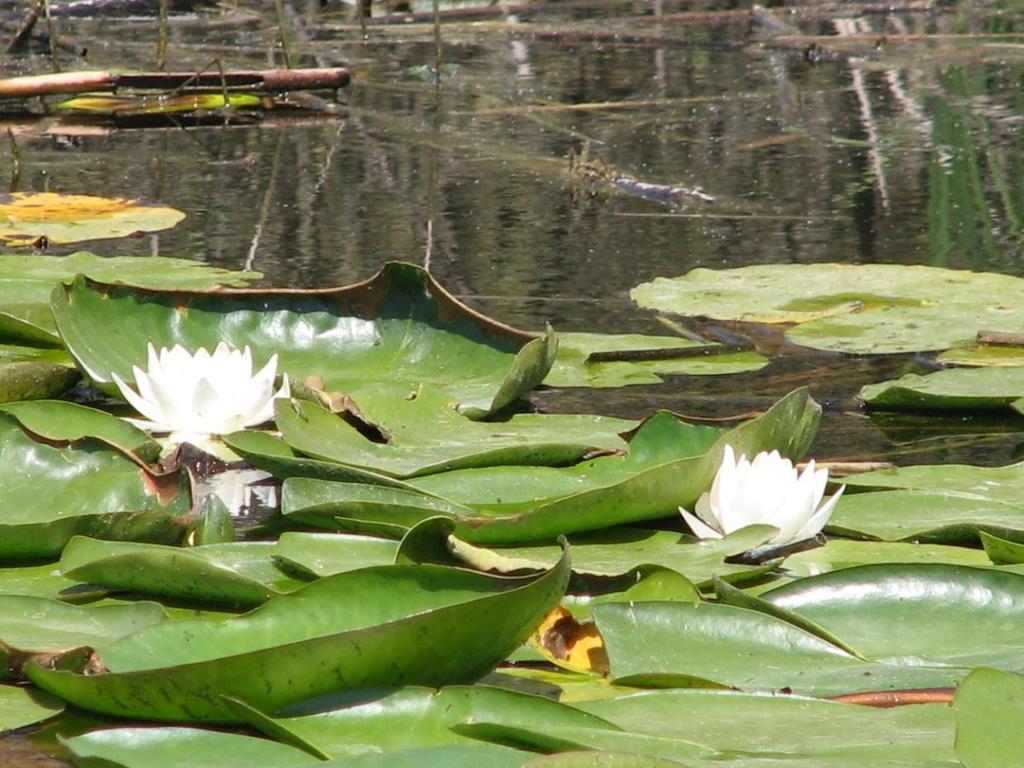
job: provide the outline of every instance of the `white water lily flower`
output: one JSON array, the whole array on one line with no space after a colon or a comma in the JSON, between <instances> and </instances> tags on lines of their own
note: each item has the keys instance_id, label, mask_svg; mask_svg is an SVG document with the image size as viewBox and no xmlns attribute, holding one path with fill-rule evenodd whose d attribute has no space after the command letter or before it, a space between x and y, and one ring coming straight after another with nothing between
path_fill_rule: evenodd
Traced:
<instances>
[{"instance_id":1,"label":"white water lily flower","mask_svg":"<svg viewBox=\"0 0 1024 768\"><path fill-rule=\"evenodd\" d=\"M290 396L288 377L276 393L273 388L279 358L275 353L261 370L253 374L252 352L248 346L239 352L221 341L212 355L202 347L194 355L180 345L157 352L151 342L148 346L148 370L132 366L137 392L114 373L113 378L125 399L149 421L134 420L140 426L153 432L168 432L172 443L207 441L212 435L223 435L273 418L274 398Z\"/></svg>"},{"instance_id":2,"label":"white water lily flower","mask_svg":"<svg viewBox=\"0 0 1024 768\"><path fill-rule=\"evenodd\" d=\"M800 474L790 460L782 458L777 451L758 453L752 463L742 454L737 462L732 447L726 444L722 463L715 477L711 490L700 497L692 514L680 506L680 512L695 535L701 538L719 538L750 525L765 524L779 528L779 533L767 543L777 545L807 540L818 534L827 522L845 487L841 488L819 508L828 478L828 469L816 469L813 459Z\"/></svg>"}]
</instances>

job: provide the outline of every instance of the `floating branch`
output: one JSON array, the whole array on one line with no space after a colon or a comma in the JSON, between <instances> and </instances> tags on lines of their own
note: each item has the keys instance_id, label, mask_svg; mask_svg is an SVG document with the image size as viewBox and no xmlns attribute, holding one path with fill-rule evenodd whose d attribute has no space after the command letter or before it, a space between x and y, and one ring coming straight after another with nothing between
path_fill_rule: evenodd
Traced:
<instances>
[{"instance_id":1,"label":"floating branch","mask_svg":"<svg viewBox=\"0 0 1024 768\"><path fill-rule=\"evenodd\" d=\"M92 93L125 89L167 91L178 89L192 91L214 91L274 92L315 89L336 89L346 86L350 80L350 72L344 68L319 68L313 69L252 71L236 71L220 73L169 73L157 72L119 73L104 71L83 71L19 77L0 80L0 98L26 98L46 95Z\"/></svg>"}]
</instances>

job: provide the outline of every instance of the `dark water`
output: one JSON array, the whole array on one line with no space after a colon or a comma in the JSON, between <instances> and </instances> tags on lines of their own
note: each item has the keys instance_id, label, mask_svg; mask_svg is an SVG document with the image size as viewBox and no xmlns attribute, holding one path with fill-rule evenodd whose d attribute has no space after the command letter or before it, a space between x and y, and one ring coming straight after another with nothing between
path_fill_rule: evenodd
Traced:
<instances>
[{"instance_id":1,"label":"dark water","mask_svg":"<svg viewBox=\"0 0 1024 768\"><path fill-rule=\"evenodd\" d=\"M430 23L358 26L349 8L288 7L293 64L351 67L355 75L337 115L273 113L256 125L66 128L49 118L16 124L23 167L9 180L8 148L0 149L0 183L19 189L135 197L161 201L189 213L173 231L135 239L85 244L102 254L170 255L259 270L276 285L319 286L365 278L389 259L428 263L439 279L466 302L506 321L533 328L666 333L653 314L631 305L627 291L640 282L697 268L820 261L914 263L1024 274L1022 259L1024 74L1023 13L1016 3L956 6L928 11L852 14L869 6L845 3L845 21L826 5L779 17L787 28L755 23L729 3L695 5L632 3L526 7L513 17L494 9L443 25L441 84L431 82L436 50ZM821 457L998 463L1013 460L1024 435L1022 424L1001 416L941 421L866 417L853 399L861 384L928 367L928 361L904 357L863 359L781 348L769 337L774 363L757 374L710 378L672 377L665 385L609 391L572 390L537 394L541 407L642 416L655 407L715 416L761 408L799 384L809 384L828 410L816 452ZM172 20L168 68L195 71L217 57L224 66L259 68L283 65L274 8L228 3L223 10ZM71 19L57 17L64 66L152 67L157 26L152 19ZM612 190L606 182L569 175L569 154L586 146L594 165L648 183L703 188L715 202L670 206ZM0 59L4 73L49 69L42 52Z\"/></svg>"}]
</instances>

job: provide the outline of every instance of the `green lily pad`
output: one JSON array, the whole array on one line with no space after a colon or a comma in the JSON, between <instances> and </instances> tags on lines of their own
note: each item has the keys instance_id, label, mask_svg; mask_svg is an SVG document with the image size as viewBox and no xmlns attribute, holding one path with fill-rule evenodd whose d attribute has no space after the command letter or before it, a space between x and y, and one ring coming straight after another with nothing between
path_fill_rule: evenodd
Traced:
<instances>
[{"instance_id":1,"label":"green lily pad","mask_svg":"<svg viewBox=\"0 0 1024 768\"><path fill-rule=\"evenodd\" d=\"M698 584L708 583L715 576L726 577L762 570L761 566L727 563L726 558L745 552L763 543L775 533L776 529L766 526L751 526L720 539L700 540L690 535L668 531L634 528L623 526L571 536L570 541L573 554L573 570L576 574L606 577L621 576L638 571L647 566L662 567L686 577L688 581ZM485 549L466 546L456 542L452 552L474 568L503 572L550 567L559 560L560 548L555 544L507 548Z\"/></svg>"},{"instance_id":2,"label":"green lily pad","mask_svg":"<svg viewBox=\"0 0 1024 768\"><path fill-rule=\"evenodd\" d=\"M145 432L126 421L104 411L64 401L41 400L30 402L0 404L0 412L10 414L29 432L52 441L64 443L72 443L88 438L95 438L130 456L138 457L140 462L153 463L159 459L162 447Z\"/></svg>"},{"instance_id":3,"label":"green lily pad","mask_svg":"<svg viewBox=\"0 0 1024 768\"><path fill-rule=\"evenodd\" d=\"M29 245L42 236L54 244L74 243L88 240L124 237L143 232L152 232L173 227L186 217L183 212L174 209L121 198L106 198L83 195L66 195L48 192L0 195L0 241L12 245Z\"/></svg>"},{"instance_id":4,"label":"green lily pad","mask_svg":"<svg viewBox=\"0 0 1024 768\"><path fill-rule=\"evenodd\" d=\"M956 368L938 371L925 375L909 374L894 380L868 385L861 389L859 397L872 408L893 410L944 411L983 411L1009 408L1017 413L1024 413L1024 368Z\"/></svg>"},{"instance_id":5,"label":"green lily pad","mask_svg":"<svg viewBox=\"0 0 1024 768\"><path fill-rule=\"evenodd\" d=\"M181 727L133 727L97 730L78 736L62 739L62 743L73 755L78 765L117 766L124 768L176 768L187 765L192 768L296 768L303 766L323 765L316 758L294 747L268 740L245 735Z\"/></svg>"},{"instance_id":6,"label":"green lily pad","mask_svg":"<svg viewBox=\"0 0 1024 768\"><path fill-rule=\"evenodd\" d=\"M544 467L492 467L450 471L417 478L411 483L424 492L291 478L282 488L282 513L302 522L332 528L338 527L338 518L409 527L428 516L443 515L457 522L456 535L466 541L489 544L547 540L562 535L677 514L678 506L691 506L712 481L726 444L747 455L773 448L797 458L805 451L817 425L821 409L804 390L796 390L755 419L729 431L685 423L665 411L645 421L630 438L627 456L602 456L566 468Z\"/></svg>"},{"instance_id":7,"label":"green lily pad","mask_svg":"<svg viewBox=\"0 0 1024 768\"><path fill-rule=\"evenodd\" d=\"M24 595L54 599L65 599L60 593L64 590L76 587L76 582L63 576L57 563L48 563L40 565L0 567L0 595ZM105 595L107 591L99 587L82 596L86 600Z\"/></svg>"},{"instance_id":8,"label":"green lily pad","mask_svg":"<svg viewBox=\"0 0 1024 768\"><path fill-rule=\"evenodd\" d=\"M992 468L963 465L927 465L889 469L843 478L849 488L877 489L870 493L846 493L837 505L826 531L890 541L907 540L941 543L977 543L979 530L1017 539L1024 530L1024 463Z\"/></svg>"},{"instance_id":9,"label":"green lily pad","mask_svg":"<svg viewBox=\"0 0 1024 768\"><path fill-rule=\"evenodd\" d=\"M281 439L263 431L245 430L224 436L223 441L232 450L252 465L269 473L280 479L295 477L313 478L325 480L387 486L414 491L413 487L400 480L381 473L357 468L350 465L311 458L298 453Z\"/></svg>"},{"instance_id":10,"label":"green lily pad","mask_svg":"<svg viewBox=\"0 0 1024 768\"><path fill-rule=\"evenodd\" d=\"M1024 348L1017 346L977 345L969 347L947 350L936 357L937 361L945 364L957 366L997 367L1017 367L1024 366Z\"/></svg>"},{"instance_id":11,"label":"green lily pad","mask_svg":"<svg viewBox=\"0 0 1024 768\"><path fill-rule=\"evenodd\" d=\"M968 547L932 544L830 538L824 546L797 553L787 557L784 566L785 575L790 579L800 578L862 565L888 563L938 563L954 565L985 566L990 562L983 551Z\"/></svg>"},{"instance_id":12,"label":"green lily pad","mask_svg":"<svg viewBox=\"0 0 1024 768\"><path fill-rule=\"evenodd\" d=\"M991 562L998 565L1012 565L1024 563L1024 543L1009 540L981 530L979 536L984 549L984 553Z\"/></svg>"},{"instance_id":13,"label":"green lily pad","mask_svg":"<svg viewBox=\"0 0 1024 768\"><path fill-rule=\"evenodd\" d=\"M636 425L631 421L596 416L520 414L498 422L471 421L454 411L441 392L422 386L415 400L399 398L387 403L387 413L377 412L390 427L386 443L371 440L343 418L318 404L306 401L279 399L275 408L277 426L290 448L312 457L353 466L357 469L403 478L469 467L501 465L566 465L575 463L597 450L623 450L626 444L617 434Z\"/></svg>"},{"instance_id":14,"label":"green lily pad","mask_svg":"<svg viewBox=\"0 0 1024 768\"><path fill-rule=\"evenodd\" d=\"M576 707L599 716L625 730L656 736L668 736L696 742L727 753L810 755L838 751L854 755L860 753L866 766L917 757L923 759L952 759L953 713L945 703L880 709L787 694L754 694L725 690L679 689L648 691L605 700L579 703Z\"/></svg>"},{"instance_id":15,"label":"green lily pad","mask_svg":"<svg viewBox=\"0 0 1024 768\"><path fill-rule=\"evenodd\" d=\"M443 766L447 768L479 768L483 766L490 768L520 768L531 758L531 753L502 746L482 743L452 745L390 750L384 753L369 753L316 764L322 768L421 768L425 766Z\"/></svg>"},{"instance_id":16,"label":"green lily pad","mask_svg":"<svg viewBox=\"0 0 1024 768\"><path fill-rule=\"evenodd\" d=\"M4 345L0 345L0 403L56 397L76 383L81 377L68 355L62 350Z\"/></svg>"},{"instance_id":17,"label":"green lily pad","mask_svg":"<svg viewBox=\"0 0 1024 768\"><path fill-rule=\"evenodd\" d=\"M165 475L155 475L118 451L97 440L86 438L66 447L35 439L22 428L13 416L0 412L0 483L5 491L0 498L0 560L56 557L69 539L76 534L159 542L174 542L180 538L184 529L184 517L192 507L185 471Z\"/></svg>"},{"instance_id":18,"label":"green lily pad","mask_svg":"<svg viewBox=\"0 0 1024 768\"><path fill-rule=\"evenodd\" d=\"M1019 628L1024 612L1024 575L991 569L939 564L920 565L884 564L851 568L803 579L765 593L763 599L815 622L854 646L869 657L897 664L915 665L990 666L1019 670L1024 662L1024 645ZM950 632L951 626L970 626L970 632Z\"/></svg>"},{"instance_id":19,"label":"green lily pad","mask_svg":"<svg viewBox=\"0 0 1024 768\"><path fill-rule=\"evenodd\" d=\"M524 764L522 768L673 768L680 763L676 760L662 759L651 756L617 752L584 750L580 751L566 752L535 758Z\"/></svg>"},{"instance_id":20,"label":"green lily pad","mask_svg":"<svg viewBox=\"0 0 1024 768\"><path fill-rule=\"evenodd\" d=\"M726 605L704 603L696 606L683 602L644 602L635 604L613 603L593 606L593 614L607 650L613 680L621 684L666 687L734 687L747 690L787 688L802 694L825 696L861 691L950 686L967 673L967 669L944 665L912 665L858 660L830 643L783 620L757 611ZM836 631L848 643L851 639ZM818 623L832 629L817 617Z\"/></svg>"},{"instance_id":21,"label":"green lily pad","mask_svg":"<svg viewBox=\"0 0 1024 768\"><path fill-rule=\"evenodd\" d=\"M64 703L58 698L32 687L11 685L0 683L0 733L24 727L60 714L64 709Z\"/></svg>"},{"instance_id":22,"label":"green lily pad","mask_svg":"<svg viewBox=\"0 0 1024 768\"><path fill-rule=\"evenodd\" d=\"M187 548L129 542L103 541L78 536L72 539L65 548L60 563L62 573L68 578L101 585L107 588L187 601L197 601L239 606L253 606L302 586L304 582L289 578L273 565L272 556L275 550L274 542L236 542L209 544Z\"/></svg>"},{"instance_id":23,"label":"green lily pad","mask_svg":"<svg viewBox=\"0 0 1024 768\"><path fill-rule=\"evenodd\" d=\"M38 597L0 595L0 679L19 678L26 663L35 655L60 653L100 642L109 642L139 630L162 622L166 617L161 607L154 603L143 602L127 605L80 607Z\"/></svg>"},{"instance_id":24,"label":"green lily pad","mask_svg":"<svg viewBox=\"0 0 1024 768\"><path fill-rule=\"evenodd\" d=\"M274 562L282 569L289 573L302 573L319 578L361 568L394 563L400 545L396 541L367 536L315 533L285 532L274 545L272 554Z\"/></svg>"},{"instance_id":25,"label":"green lily pad","mask_svg":"<svg viewBox=\"0 0 1024 768\"><path fill-rule=\"evenodd\" d=\"M332 576L270 601L245 616L223 620L183 620L139 632L97 649L90 660L74 660L47 666L30 662L26 673L35 684L84 709L120 716L191 721L238 722L238 716L225 697L237 698L265 711L274 711L304 699L345 690L406 684L437 685L472 680L481 676L527 637L563 595L569 573L568 555L556 568L536 578L504 579L441 566L421 565L369 568Z\"/></svg>"},{"instance_id":26,"label":"green lily pad","mask_svg":"<svg viewBox=\"0 0 1024 768\"><path fill-rule=\"evenodd\" d=\"M1019 764L1024 742L1018 725L1024 713L1024 676L982 668L973 671L961 684L957 692L954 705L956 720L955 752L964 768L1013 768Z\"/></svg>"},{"instance_id":27,"label":"green lily pad","mask_svg":"<svg viewBox=\"0 0 1024 768\"><path fill-rule=\"evenodd\" d=\"M652 766L660 768L663 764L659 758L664 758L672 765L694 766L706 760L717 762L722 756L704 746L679 739L652 736L607 728L591 728L575 726L550 726L542 729L487 722L469 722L454 727L461 733L478 738L541 752L561 753L558 757L574 754L585 754L597 759L589 764L599 766ZM580 765L576 758L567 765ZM602 760L602 755L613 756Z\"/></svg>"},{"instance_id":28,"label":"green lily pad","mask_svg":"<svg viewBox=\"0 0 1024 768\"><path fill-rule=\"evenodd\" d=\"M663 375L721 375L759 370L767 364L768 359L752 351L720 353L721 345L700 343L677 337L651 336L636 334L560 333L558 337L558 351L554 365L543 383L554 387L586 387L601 388L660 383ZM677 357L672 357L671 350L687 350ZM595 353L604 353L596 360L592 357ZM617 356L622 359L603 359ZM692 354L699 349L703 354Z\"/></svg>"},{"instance_id":29,"label":"green lily pad","mask_svg":"<svg viewBox=\"0 0 1024 768\"><path fill-rule=\"evenodd\" d=\"M487 720L523 726L571 725L595 727L613 727L600 718L546 698L482 685L470 686L449 686L436 690L410 686L388 691L358 691L305 702L273 718L254 710L242 710L249 724L269 735L327 758L338 758L372 752L390 752L401 748L470 744L474 742L452 730L452 726L468 720Z\"/></svg>"},{"instance_id":30,"label":"green lily pad","mask_svg":"<svg viewBox=\"0 0 1024 768\"><path fill-rule=\"evenodd\" d=\"M130 380L132 365L144 365L149 342L158 347L214 348L221 340L239 349L249 344L259 364L275 353L281 357L279 370L300 381L311 374L322 378L325 390L342 392L355 399L365 418L377 423L376 410L391 401L417 397L420 386L437 387L465 415L476 419L502 409L542 381L555 357L555 342L551 333L539 339L490 320L457 302L421 268L409 264L389 263L372 279L346 287L313 291L222 290L215 293L167 292L101 283L83 278L54 290L52 307L59 332L70 352L98 386L113 393L112 374Z\"/></svg>"},{"instance_id":31,"label":"green lily pad","mask_svg":"<svg viewBox=\"0 0 1024 768\"><path fill-rule=\"evenodd\" d=\"M0 338L6 341L40 347L62 347L50 309L51 292L58 283L70 280L77 274L86 274L100 281L122 281L145 286L170 290L202 289L220 285L243 285L262 276L259 272L229 271L191 260L160 257L102 257L86 252L77 252L66 256L18 255L0 255Z\"/></svg>"},{"instance_id":32,"label":"green lily pad","mask_svg":"<svg viewBox=\"0 0 1024 768\"><path fill-rule=\"evenodd\" d=\"M926 266L819 264L773 264L722 270L696 269L677 279L660 278L632 289L631 296L642 307L688 315L753 322L798 324L786 332L788 341L820 350L861 354L881 354L946 349L973 343L979 330L1018 331L1024 323L1024 279L1007 275L950 270Z\"/></svg>"}]
</instances>

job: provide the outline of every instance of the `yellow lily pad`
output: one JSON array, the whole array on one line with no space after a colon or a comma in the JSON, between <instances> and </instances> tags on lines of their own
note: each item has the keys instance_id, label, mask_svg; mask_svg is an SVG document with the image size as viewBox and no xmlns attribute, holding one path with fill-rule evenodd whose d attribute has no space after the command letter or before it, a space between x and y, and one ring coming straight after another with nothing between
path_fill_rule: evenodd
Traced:
<instances>
[{"instance_id":1,"label":"yellow lily pad","mask_svg":"<svg viewBox=\"0 0 1024 768\"><path fill-rule=\"evenodd\" d=\"M66 195L48 193L16 193L9 195L0 195L0 242L10 245L31 245L43 238L51 244L73 243L88 240L123 237L142 232L152 232L173 227L185 217L184 213L172 208L121 198L107 198L83 195Z\"/></svg>"}]
</instances>

